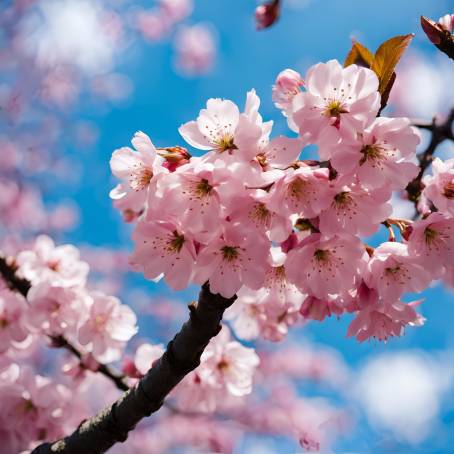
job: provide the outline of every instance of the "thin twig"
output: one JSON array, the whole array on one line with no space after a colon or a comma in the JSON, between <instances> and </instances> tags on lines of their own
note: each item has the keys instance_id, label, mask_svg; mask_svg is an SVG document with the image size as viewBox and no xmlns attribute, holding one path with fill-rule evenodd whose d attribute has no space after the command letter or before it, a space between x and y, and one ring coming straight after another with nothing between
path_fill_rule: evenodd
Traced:
<instances>
[{"instance_id":1,"label":"thin twig","mask_svg":"<svg viewBox=\"0 0 454 454\"><path fill-rule=\"evenodd\" d=\"M448 140L454 141L453 125L454 121L454 109L453 107L447 117L442 122L436 117L433 118L432 122L427 122L417 121L413 123L413 126L430 131L431 135L430 141L425 151L419 154L418 158L420 170L417 176L407 185L406 189L409 200L413 202L417 206L421 193L424 188L422 181L425 172L433 160L433 156L437 148L443 141Z\"/></svg>"}]
</instances>

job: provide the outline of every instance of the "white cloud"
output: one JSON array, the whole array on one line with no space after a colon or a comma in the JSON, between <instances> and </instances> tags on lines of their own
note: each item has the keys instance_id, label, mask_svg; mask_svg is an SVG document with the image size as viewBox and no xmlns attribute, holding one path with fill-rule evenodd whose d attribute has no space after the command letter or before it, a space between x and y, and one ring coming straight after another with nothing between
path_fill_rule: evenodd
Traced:
<instances>
[{"instance_id":1,"label":"white cloud","mask_svg":"<svg viewBox=\"0 0 454 454\"><path fill-rule=\"evenodd\" d=\"M116 40L119 24L115 21L115 17L106 13L97 2L90 0L46 0L39 5L39 9L26 20L23 31L27 51L35 55L39 63L45 66L57 65L61 63L75 65L87 73L102 73L111 70L114 62L114 56L118 44Z\"/></svg>"},{"instance_id":2,"label":"white cloud","mask_svg":"<svg viewBox=\"0 0 454 454\"><path fill-rule=\"evenodd\" d=\"M430 433L440 411L440 406L443 395L452 384L453 368L445 365L453 362L442 361L434 357L430 357L418 351L402 352L383 354L369 361L360 373L355 395L364 409L371 424L379 428L389 430L399 439L416 444L424 440Z\"/></svg>"}]
</instances>

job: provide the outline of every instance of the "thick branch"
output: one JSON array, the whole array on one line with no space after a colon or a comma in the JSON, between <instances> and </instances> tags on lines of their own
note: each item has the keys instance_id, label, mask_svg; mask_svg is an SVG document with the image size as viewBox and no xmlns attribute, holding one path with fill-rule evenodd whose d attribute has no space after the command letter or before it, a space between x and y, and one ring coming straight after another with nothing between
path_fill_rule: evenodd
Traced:
<instances>
[{"instance_id":1,"label":"thick branch","mask_svg":"<svg viewBox=\"0 0 454 454\"><path fill-rule=\"evenodd\" d=\"M26 279L19 277L16 273L17 269L14 261L9 262L5 257L0 256L0 275L10 289L19 293L26 298L29 290L31 287L31 283ZM120 390L125 391L129 389L128 385L125 382L123 376L117 373L104 364L99 364L97 371L112 381ZM63 348L75 355L79 360L83 360L83 354L63 336L49 336L53 347Z\"/></svg>"},{"instance_id":2,"label":"thick branch","mask_svg":"<svg viewBox=\"0 0 454 454\"><path fill-rule=\"evenodd\" d=\"M217 335L220 330L220 323L225 309L233 303L237 296L229 299L210 293L208 282L201 289L198 302L190 305L190 318L182 327L180 331L168 345L164 354L138 383L113 404L80 425L78 429L71 435L53 443L46 443L36 448L31 454L49 454L53 453L68 454L96 454L105 452L116 443L125 441L129 432L133 429L140 420L159 410L165 398L170 392L185 376L199 365L201 355L211 338Z\"/></svg>"},{"instance_id":3,"label":"thick branch","mask_svg":"<svg viewBox=\"0 0 454 454\"><path fill-rule=\"evenodd\" d=\"M409 183L406 189L409 199L416 204L419 200L422 191L424 187L422 183L422 179L425 171L429 166L433 160L433 156L439 144L446 140L454 140L453 126L454 120L454 107L445 120L441 122L435 117L431 123L421 122L415 122L414 125L419 128L429 130L431 133L431 138L426 150L418 155L420 171L416 178Z\"/></svg>"}]
</instances>

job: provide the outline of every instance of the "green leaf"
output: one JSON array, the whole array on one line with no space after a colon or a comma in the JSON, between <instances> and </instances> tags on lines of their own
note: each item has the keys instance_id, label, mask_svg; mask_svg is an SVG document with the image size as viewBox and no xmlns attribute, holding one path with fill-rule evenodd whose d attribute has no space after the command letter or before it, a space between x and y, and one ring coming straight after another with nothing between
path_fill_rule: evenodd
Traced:
<instances>
[{"instance_id":1,"label":"green leaf","mask_svg":"<svg viewBox=\"0 0 454 454\"><path fill-rule=\"evenodd\" d=\"M379 92L382 94L388 91L389 93L388 85L390 84L395 68L414 36L412 33L407 35L397 36L390 39L381 44L376 53L371 68L377 75L379 80Z\"/></svg>"},{"instance_id":2,"label":"green leaf","mask_svg":"<svg viewBox=\"0 0 454 454\"><path fill-rule=\"evenodd\" d=\"M374 56L372 52L364 46L357 41L353 41L352 47L344 63L344 68L352 64L355 64L369 68L371 67L374 60Z\"/></svg>"}]
</instances>

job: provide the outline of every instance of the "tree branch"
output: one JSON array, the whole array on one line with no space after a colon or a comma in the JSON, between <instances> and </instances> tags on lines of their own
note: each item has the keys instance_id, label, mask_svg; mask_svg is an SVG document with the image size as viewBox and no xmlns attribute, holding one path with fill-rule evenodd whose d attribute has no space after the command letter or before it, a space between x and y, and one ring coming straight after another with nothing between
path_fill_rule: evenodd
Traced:
<instances>
[{"instance_id":1,"label":"tree branch","mask_svg":"<svg viewBox=\"0 0 454 454\"><path fill-rule=\"evenodd\" d=\"M19 277L16 273L17 269L14 261L10 262L4 257L0 256L0 276L2 276L8 288L21 294L26 299L28 292L31 287L31 283L26 279ZM106 365L100 363L96 371L100 373L112 381L121 391L125 391L129 389L129 387L124 380L124 376L116 372ZM80 360L83 359L83 354L63 336L59 335L60 336L48 336L51 341L52 347L63 348L70 352Z\"/></svg>"},{"instance_id":2,"label":"tree branch","mask_svg":"<svg viewBox=\"0 0 454 454\"><path fill-rule=\"evenodd\" d=\"M453 126L454 120L454 109L453 107L447 117L442 122L436 117L430 122L422 122L418 121L413 123L414 126L431 132L431 138L426 150L418 155L420 171L416 178L408 184L406 188L409 200L413 202L416 206L419 200L421 193L424 188L422 181L423 176L425 171L429 166L433 160L433 156L439 144L446 140L454 140Z\"/></svg>"},{"instance_id":3,"label":"tree branch","mask_svg":"<svg viewBox=\"0 0 454 454\"><path fill-rule=\"evenodd\" d=\"M233 303L237 296L227 299L218 294L212 294L209 289L209 284L205 283L200 291L198 303L189 304L190 314L189 320L182 326L180 331L168 345L164 354L135 386L129 390L117 401L80 425L73 434L55 442L42 444L34 450L31 454L50 454L54 453L67 454L99 454L105 452L116 443L125 441L129 432L133 429L139 421L157 411L162 405L165 398L170 392L185 376L199 365L201 355L211 339L218 334L221 328L220 323L225 309Z\"/></svg>"}]
</instances>

